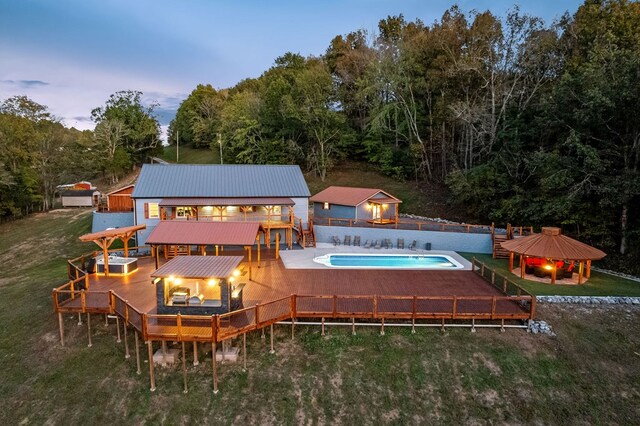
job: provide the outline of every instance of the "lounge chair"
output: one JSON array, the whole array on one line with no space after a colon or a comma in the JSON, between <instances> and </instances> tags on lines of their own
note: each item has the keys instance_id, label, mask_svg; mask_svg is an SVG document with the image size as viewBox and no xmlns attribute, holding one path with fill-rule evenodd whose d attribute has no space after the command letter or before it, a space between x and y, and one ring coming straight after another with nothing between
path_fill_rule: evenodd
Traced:
<instances>
[{"instance_id":1,"label":"lounge chair","mask_svg":"<svg viewBox=\"0 0 640 426\"><path fill-rule=\"evenodd\" d=\"M377 240L375 244L375 249L381 249L382 247L382 240Z\"/></svg>"},{"instance_id":2,"label":"lounge chair","mask_svg":"<svg viewBox=\"0 0 640 426\"><path fill-rule=\"evenodd\" d=\"M346 246L350 246L351 244L351 236L349 235L345 235L344 239L344 243L342 243Z\"/></svg>"},{"instance_id":3,"label":"lounge chair","mask_svg":"<svg viewBox=\"0 0 640 426\"><path fill-rule=\"evenodd\" d=\"M339 246L341 244L340 239L336 236L335 235L332 237L333 245L335 246Z\"/></svg>"},{"instance_id":4,"label":"lounge chair","mask_svg":"<svg viewBox=\"0 0 640 426\"><path fill-rule=\"evenodd\" d=\"M385 239L384 241L384 245L386 249L390 249L394 247L393 246L392 243L390 239Z\"/></svg>"},{"instance_id":5,"label":"lounge chair","mask_svg":"<svg viewBox=\"0 0 640 426\"><path fill-rule=\"evenodd\" d=\"M408 248L410 248L408 249L414 251L416 250L417 242L416 240L413 240L411 244L410 244Z\"/></svg>"},{"instance_id":6,"label":"lounge chair","mask_svg":"<svg viewBox=\"0 0 640 426\"><path fill-rule=\"evenodd\" d=\"M398 238L397 241L397 248L399 249L403 249L405 248L404 239L402 238Z\"/></svg>"},{"instance_id":7,"label":"lounge chair","mask_svg":"<svg viewBox=\"0 0 640 426\"><path fill-rule=\"evenodd\" d=\"M371 244L369 240L366 240L364 246L362 247L366 248L370 248L371 246Z\"/></svg>"},{"instance_id":8,"label":"lounge chair","mask_svg":"<svg viewBox=\"0 0 640 426\"><path fill-rule=\"evenodd\" d=\"M356 246L360 246L361 244L361 239L359 235L356 235L354 238L354 240L353 245Z\"/></svg>"}]
</instances>

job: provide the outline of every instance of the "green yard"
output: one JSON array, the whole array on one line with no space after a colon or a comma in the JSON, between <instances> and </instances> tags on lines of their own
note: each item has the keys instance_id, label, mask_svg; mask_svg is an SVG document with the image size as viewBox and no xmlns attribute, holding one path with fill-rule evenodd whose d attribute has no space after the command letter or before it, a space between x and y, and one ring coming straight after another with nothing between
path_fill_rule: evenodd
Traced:
<instances>
[{"instance_id":1,"label":"green yard","mask_svg":"<svg viewBox=\"0 0 640 426\"><path fill-rule=\"evenodd\" d=\"M595 271L591 271L591 278L583 285L553 285L527 280L523 280L518 276L508 271L508 260L504 259L493 259L490 254L459 253L469 260L474 257L498 272L502 275L507 277L527 290L537 295L560 295L583 296L631 296L640 297L640 282L630 280Z\"/></svg>"},{"instance_id":2,"label":"green yard","mask_svg":"<svg viewBox=\"0 0 640 426\"><path fill-rule=\"evenodd\" d=\"M298 327L296 337L291 341L288 326L276 326L276 355L269 354L268 342L257 333L248 336L248 372L243 372L238 364L220 365L220 394L212 395L210 353L201 352L201 365L194 367L188 363L189 394L183 394L180 368L156 369L158 390L149 393L148 367L144 362L142 375L135 374L135 357L124 360L124 346L115 342L115 326L95 315L93 347L87 349L86 326L76 326L77 317L65 316L67 345L63 348L58 343L57 322L51 306L51 289L65 279L65 259L93 249L91 244L81 244L76 237L90 229L90 213L85 210L69 210L35 216L21 221L0 225L0 287L0 319L4 327L1 337L0 424L232 424L357 424L495 424L591 424L596 423L640 424L640 309L629 307L566 307L539 305L539 318L549 321L558 337L534 335L518 330L479 329L475 334L466 329L421 329L413 336L409 329L387 328L386 335L380 336L377 328L360 328L354 337L347 328L329 328L326 337L315 327Z\"/></svg>"}]
</instances>

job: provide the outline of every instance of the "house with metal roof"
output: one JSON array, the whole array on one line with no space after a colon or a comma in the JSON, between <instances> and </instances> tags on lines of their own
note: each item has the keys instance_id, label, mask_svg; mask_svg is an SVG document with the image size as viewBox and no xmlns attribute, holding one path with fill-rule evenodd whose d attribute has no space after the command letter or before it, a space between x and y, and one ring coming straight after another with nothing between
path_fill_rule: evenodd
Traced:
<instances>
[{"instance_id":1,"label":"house with metal roof","mask_svg":"<svg viewBox=\"0 0 640 426\"><path fill-rule=\"evenodd\" d=\"M331 220L340 223L348 220L350 223L365 222L380 224L396 223L398 219L398 206L402 201L382 189L335 186L331 186L309 198L313 203L314 222L331 224Z\"/></svg>"},{"instance_id":2,"label":"house with metal roof","mask_svg":"<svg viewBox=\"0 0 640 426\"><path fill-rule=\"evenodd\" d=\"M259 222L263 230L264 243L269 245L278 233L287 245L292 246L296 227L306 227L308 220L308 202L310 193L300 168L296 165L211 165L145 164L142 168L131 197L134 201L135 224L147 224L146 230L138 235L138 245L145 244L148 236L160 223L175 221L220 222Z\"/></svg>"}]
</instances>

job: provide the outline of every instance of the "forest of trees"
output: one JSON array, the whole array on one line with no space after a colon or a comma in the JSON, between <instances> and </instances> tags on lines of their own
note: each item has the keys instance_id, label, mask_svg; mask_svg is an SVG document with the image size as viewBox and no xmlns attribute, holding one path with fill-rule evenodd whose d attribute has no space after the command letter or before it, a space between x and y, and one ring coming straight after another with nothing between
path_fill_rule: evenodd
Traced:
<instances>
[{"instance_id":1,"label":"forest of trees","mask_svg":"<svg viewBox=\"0 0 640 426\"><path fill-rule=\"evenodd\" d=\"M113 94L104 105L92 111L92 118L97 125L94 131L81 131L67 128L43 106L23 96L15 96L0 102L0 220L14 219L36 211L48 210L53 207L55 192L58 185L105 175L114 183L135 164L143 162L148 154L153 154L162 149L160 142L160 127L153 115L153 107L144 107L140 101L141 92L124 91Z\"/></svg>"},{"instance_id":2,"label":"forest of trees","mask_svg":"<svg viewBox=\"0 0 640 426\"><path fill-rule=\"evenodd\" d=\"M380 20L376 35L360 30L333 38L322 57L306 57L289 52L276 59L274 65L258 78L244 80L231 88L217 90L210 85L199 85L181 105L169 131L169 141L216 149L221 138L225 163L296 163L324 179L334 165L345 159L374 163L384 173L401 180L447 184L451 192L451 201L464 210L469 221L563 226L566 232L619 255L608 259L640 259L640 113L640 3L626 0L587 0L572 17L568 14L550 25L515 8L502 18L487 12L465 13L453 6L437 22L408 21L401 15Z\"/></svg>"},{"instance_id":3,"label":"forest of trees","mask_svg":"<svg viewBox=\"0 0 640 426\"><path fill-rule=\"evenodd\" d=\"M503 17L487 12L464 12L453 6L436 22L408 21L401 15L380 20L376 34L360 30L332 38L324 54L314 58L286 52L258 78L243 80L232 88L217 89L209 84L198 85L179 108L169 128L167 140L199 148L220 150L225 163L294 163L323 179L344 160L367 162L393 178L449 187L451 200L470 222L562 226L565 232L605 249L610 267L640 270L640 2L628 0L588 0L572 15L566 14L552 24L522 13L516 7ZM140 92L116 92L103 106L92 111L96 131L81 132L63 127L44 107L20 96L0 103L0 218L14 217L51 206L55 185L102 173L114 182L128 169L161 149L159 126L150 107L142 106Z\"/></svg>"}]
</instances>

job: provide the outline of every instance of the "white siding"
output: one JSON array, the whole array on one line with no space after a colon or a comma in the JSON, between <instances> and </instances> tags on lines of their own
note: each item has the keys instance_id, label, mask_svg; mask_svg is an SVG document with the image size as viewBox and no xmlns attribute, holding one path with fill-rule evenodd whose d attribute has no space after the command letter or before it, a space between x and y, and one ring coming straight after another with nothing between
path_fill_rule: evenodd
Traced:
<instances>
[{"instance_id":1,"label":"white siding","mask_svg":"<svg viewBox=\"0 0 640 426\"><path fill-rule=\"evenodd\" d=\"M92 196L82 196L80 197L76 196L70 197L72 196L62 196L62 203L63 207L89 207L93 206Z\"/></svg>"},{"instance_id":2,"label":"white siding","mask_svg":"<svg viewBox=\"0 0 640 426\"><path fill-rule=\"evenodd\" d=\"M159 217L158 219L145 218L144 203L159 203L163 199L158 198L154 199L135 199L135 225L146 224L147 228L137 232L137 244L140 246L146 244L146 239L150 233L160 221Z\"/></svg>"}]
</instances>

